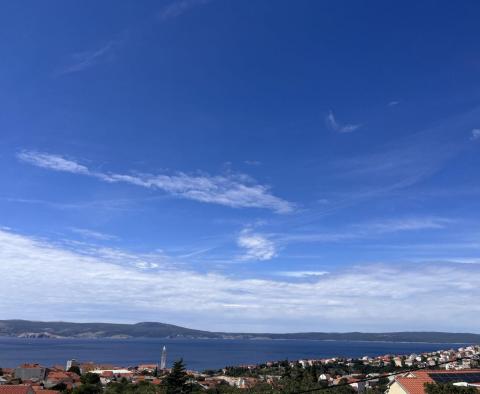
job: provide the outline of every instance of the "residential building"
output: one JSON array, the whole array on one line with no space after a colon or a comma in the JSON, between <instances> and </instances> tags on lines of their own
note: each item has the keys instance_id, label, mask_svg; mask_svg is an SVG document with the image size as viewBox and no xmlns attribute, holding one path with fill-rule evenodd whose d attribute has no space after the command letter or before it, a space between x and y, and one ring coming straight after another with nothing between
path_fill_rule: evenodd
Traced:
<instances>
[{"instance_id":1,"label":"residential building","mask_svg":"<svg viewBox=\"0 0 480 394\"><path fill-rule=\"evenodd\" d=\"M70 368L75 366L80 368L80 364L74 359L70 359L72 360L67 360L65 371L69 371Z\"/></svg>"},{"instance_id":2,"label":"residential building","mask_svg":"<svg viewBox=\"0 0 480 394\"><path fill-rule=\"evenodd\" d=\"M480 369L473 369L469 370L456 371L438 370L425 370L410 372L397 376L387 392L389 394L425 394L425 389L424 388L426 383L447 383L467 385L477 387L476 384L480 385Z\"/></svg>"},{"instance_id":3,"label":"residential building","mask_svg":"<svg viewBox=\"0 0 480 394\"><path fill-rule=\"evenodd\" d=\"M23 381L40 381L44 380L47 372L47 368L43 367L38 364L24 364L14 369L14 374L15 378L20 379Z\"/></svg>"}]
</instances>

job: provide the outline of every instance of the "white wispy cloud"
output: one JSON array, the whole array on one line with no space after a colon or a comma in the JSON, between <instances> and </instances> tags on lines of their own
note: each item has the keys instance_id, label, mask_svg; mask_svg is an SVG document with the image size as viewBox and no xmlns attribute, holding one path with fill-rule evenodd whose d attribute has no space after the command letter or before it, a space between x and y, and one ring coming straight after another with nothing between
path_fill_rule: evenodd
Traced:
<instances>
[{"instance_id":1,"label":"white wispy cloud","mask_svg":"<svg viewBox=\"0 0 480 394\"><path fill-rule=\"evenodd\" d=\"M276 234L275 238L278 242L285 243L305 242L322 243L332 243L359 239L379 237L391 233L427 230L440 230L445 228L450 224L454 222L450 218L427 216L420 216L418 217L406 217L372 221L350 225L340 230L333 232L293 232L286 234Z\"/></svg>"},{"instance_id":2,"label":"white wispy cloud","mask_svg":"<svg viewBox=\"0 0 480 394\"><path fill-rule=\"evenodd\" d=\"M281 272L277 272L277 275L288 277L297 278L314 278L320 276L328 275L330 273L327 271L279 271Z\"/></svg>"},{"instance_id":3,"label":"white wispy cloud","mask_svg":"<svg viewBox=\"0 0 480 394\"><path fill-rule=\"evenodd\" d=\"M480 129L478 128L473 128L471 134L471 138L472 140L476 140L480 139Z\"/></svg>"},{"instance_id":4,"label":"white wispy cloud","mask_svg":"<svg viewBox=\"0 0 480 394\"><path fill-rule=\"evenodd\" d=\"M57 155L34 151L22 151L17 156L19 160L43 168L59 171L90 176L111 183L126 183L147 188L161 190L175 196L197 201L222 205L237 208L267 208L279 213L287 213L294 210L294 204L273 195L267 186L256 183L252 178L246 175L229 173L214 176L204 173L193 175L180 172L173 175L133 174L135 175L109 173L94 171L70 159Z\"/></svg>"},{"instance_id":5,"label":"white wispy cloud","mask_svg":"<svg viewBox=\"0 0 480 394\"><path fill-rule=\"evenodd\" d=\"M134 199L123 199L89 200L65 203L66 202L53 201L37 199L16 197L0 197L0 200L12 203L16 203L33 205L37 205L60 210L86 210L88 209L106 211L130 211L135 209L140 210L145 202L147 202L158 199L163 197L153 197Z\"/></svg>"},{"instance_id":6,"label":"white wispy cloud","mask_svg":"<svg viewBox=\"0 0 480 394\"><path fill-rule=\"evenodd\" d=\"M399 102L401 101L394 100L392 101L390 101L387 105L390 107L396 106L401 103Z\"/></svg>"},{"instance_id":7,"label":"white wispy cloud","mask_svg":"<svg viewBox=\"0 0 480 394\"><path fill-rule=\"evenodd\" d=\"M87 167L70 160L58 155L53 155L45 153L34 151L23 151L17 154L17 158L24 162L40 167L53 170L67 172L77 174L89 175L91 174Z\"/></svg>"},{"instance_id":8,"label":"white wispy cloud","mask_svg":"<svg viewBox=\"0 0 480 394\"><path fill-rule=\"evenodd\" d=\"M245 160L244 163L248 165L254 166L258 166L262 164L260 161L256 160Z\"/></svg>"},{"instance_id":9,"label":"white wispy cloud","mask_svg":"<svg viewBox=\"0 0 480 394\"><path fill-rule=\"evenodd\" d=\"M371 222L361 225L360 226L368 232L385 233L390 232L423 230L430 229L443 229L449 224L453 222L452 220L444 217L420 216L422 217L410 217L390 219L381 221Z\"/></svg>"},{"instance_id":10,"label":"white wispy cloud","mask_svg":"<svg viewBox=\"0 0 480 394\"><path fill-rule=\"evenodd\" d=\"M71 228L70 230L74 233L81 235L82 237L95 239L98 240L105 240L105 241L118 239L117 238L117 237L113 235L104 233L101 232L88 229L80 228Z\"/></svg>"},{"instance_id":11,"label":"white wispy cloud","mask_svg":"<svg viewBox=\"0 0 480 394\"><path fill-rule=\"evenodd\" d=\"M202 5L206 4L211 0L176 0L166 6L160 11L159 16L160 20L165 20L175 18L183 14L193 8Z\"/></svg>"},{"instance_id":12,"label":"white wispy cloud","mask_svg":"<svg viewBox=\"0 0 480 394\"><path fill-rule=\"evenodd\" d=\"M103 45L95 49L81 52L75 53L70 56L69 63L58 70L58 75L67 74L78 72L82 71L95 65L104 60L107 56L111 54L114 49L119 45L119 41L112 40L107 42Z\"/></svg>"},{"instance_id":13,"label":"white wispy cloud","mask_svg":"<svg viewBox=\"0 0 480 394\"><path fill-rule=\"evenodd\" d=\"M0 289L0 309L4 318L24 318L50 320L74 320L133 321L160 320L212 330L252 331L369 330L409 330L421 329L478 331L478 320L471 317L480 314L480 306L477 301L480 297L480 264L420 264L405 266L368 265L312 278L296 278L295 282L249 278L237 278L223 274L199 273L159 261L144 255L136 257L130 253L116 250L89 250L87 254L81 250L67 249L51 242L1 229L0 234L0 266L2 273L2 285ZM153 268L145 270L141 262Z\"/></svg>"},{"instance_id":14,"label":"white wispy cloud","mask_svg":"<svg viewBox=\"0 0 480 394\"><path fill-rule=\"evenodd\" d=\"M326 117L326 122L329 127L333 130L340 133L347 133L352 132L356 130L362 126L359 124L341 124L337 121L333 111L329 111L328 115Z\"/></svg>"},{"instance_id":15,"label":"white wispy cloud","mask_svg":"<svg viewBox=\"0 0 480 394\"><path fill-rule=\"evenodd\" d=\"M275 243L264 235L252 232L250 229L244 229L240 234L237 240L237 245L244 249L245 249L245 253L242 257L242 259L247 260L269 260L275 257L277 253Z\"/></svg>"},{"instance_id":16,"label":"white wispy cloud","mask_svg":"<svg viewBox=\"0 0 480 394\"><path fill-rule=\"evenodd\" d=\"M441 169L449 159L455 156L462 148L460 144L452 134L454 129L452 125L456 122L446 122L443 128L431 129L402 138L384 146L378 152L361 155L340 160L335 165L339 176L347 179L350 184L357 182L368 185L373 184L382 186L369 191L367 195L382 193L411 186L431 176Z\"/></svg>"},{"instance_id":17,"label":"white wispy cloud","mask_svg":"<svg viewBox=\"0 0 480 394\"><path fill-rule=\"evenodd\" d=\"M322 174L328 178L333 172L337 190L325 194L331 202L328 206L322 207L311 213L304 219L304 223L312 223L325 216L362 202L376 198L397 194L401 191L406 197L409 193L408 189L433 176L447 166L449 161L459 155L468 145L463 130L471 130L479 120L480 108L458 116L444 119L433 127L414 133L406 129L402 137L393 140L375 149L368 149L367 153L335 159L327 165L327 170ZM432 192L436 195L458 193L457 188L447 191L443 188ZM419 196L419 190L414 190L415 196ZM469 188L469 193L475 189Z\"/></svg>"}]
</instances>

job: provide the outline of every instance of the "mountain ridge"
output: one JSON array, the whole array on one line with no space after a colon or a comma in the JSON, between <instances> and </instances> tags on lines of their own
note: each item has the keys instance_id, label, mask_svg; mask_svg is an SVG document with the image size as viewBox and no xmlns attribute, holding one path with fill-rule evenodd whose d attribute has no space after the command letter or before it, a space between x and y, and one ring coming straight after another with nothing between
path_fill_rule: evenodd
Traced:
<instances>
[{"instance_id":1,"label":"mountain ridge","mask_svg":"<svg viewBox=\"0 0 480 394\"><path fill-rule=\"evenodd\" d=\"M286 333L241 333L215 332L193 329L165 323L155 322L141 322L132 324L118 323L79 323L60 321L52 321L46 322L14 319L12 320L0 320L0 336L40 338L179 338L212 339L292 339L363 341L450 343L480 343L480 334L470 333L459 333L428 331L407 331L375 333L363 332L308 332Z\"/></svg>"}]
</instances>

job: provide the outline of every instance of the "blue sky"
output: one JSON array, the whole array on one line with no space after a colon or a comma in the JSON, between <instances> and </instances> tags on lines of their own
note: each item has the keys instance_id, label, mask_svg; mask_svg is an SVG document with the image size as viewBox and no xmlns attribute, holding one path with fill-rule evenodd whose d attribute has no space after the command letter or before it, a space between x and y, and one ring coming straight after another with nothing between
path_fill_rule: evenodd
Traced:
<instances>
[{"instance_id":1,"label":"blue sky","mask_svg":"<svg viewBox=\"0 0 480 394\"><path fill-rule=\"evenodd\" d=\"M457 4L445 1L406 2L177 0L161 1L49 2L6 3L1 6L0 138L0 263L4 283L0 289L2 318L85 321L160 321L211 330L252 331L445 330L478 332L480 263L479 195L480 135L480 3L468 0Z\"/></svg>"}]
</instances>

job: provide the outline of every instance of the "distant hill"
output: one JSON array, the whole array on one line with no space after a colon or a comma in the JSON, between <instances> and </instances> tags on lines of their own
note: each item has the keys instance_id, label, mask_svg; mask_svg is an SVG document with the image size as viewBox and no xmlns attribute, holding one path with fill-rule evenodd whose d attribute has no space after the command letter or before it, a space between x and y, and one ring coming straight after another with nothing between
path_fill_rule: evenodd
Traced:
<instances>
[{"instance_id":1,"label":"distant hill","mask_svg":"<svg viewBox=\"0 0 480 394\"><path fill-rule=\"evenodd\" d=\"M372 333L351 332L347 333L326 333L318 332L278 334L264 333L231 333L202 331L168 324L153 322L144 322L133 324L96 323L46 322L19 320L0 320L0 336L43 338L199 338L222 339L293 339L367 341L406 342L453 343L480 343L480 334L464 333L430 332L406 332Z\"/></svg>"},{"instance_id":2,"label":"distant hill","mask_svg":"<svg viewBox=\"0 0 480 394\"><path fill-rule=\"evenodd\" d=\"M86 338L130 337L164 338L168 337L219 338L219 334L185 328L178 326L163 323L145 322L133 324L97 323L45 322L21 320L0 320L0 336L45 337L63 337Z\"/></svg>"}]
</instances>

